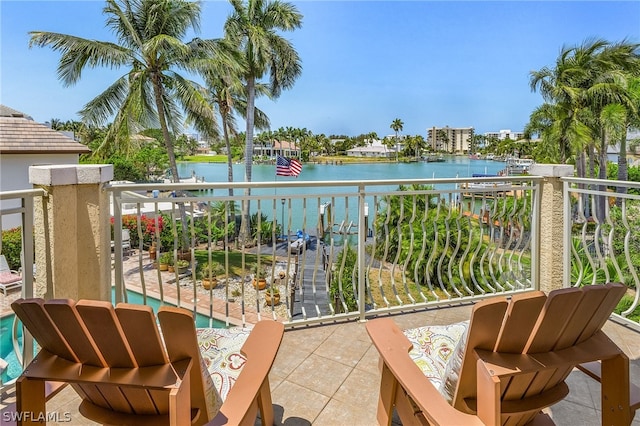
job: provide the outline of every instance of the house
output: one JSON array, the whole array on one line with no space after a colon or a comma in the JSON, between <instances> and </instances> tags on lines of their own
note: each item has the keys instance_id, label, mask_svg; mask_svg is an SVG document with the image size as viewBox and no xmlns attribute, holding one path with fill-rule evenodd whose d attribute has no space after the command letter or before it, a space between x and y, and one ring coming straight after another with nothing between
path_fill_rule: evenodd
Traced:
<instances>
[{"instance_id":1,"label":"house","mask_svg":"<svg viewBox=\"0 0 640 426\"><path fill-rule=\"evenodd\" d=\"M347 150L347 156L354 157L386 158L390 158L395 156L395 150L391 149L386 145L385 145L379 140L371 140L370 143L362 147L355 147L351 149Z\"/></svg>"},{"instance_id":2,"label":"house","mask_svg":"<svg viewBox=\"0 0 640 426\"><path fill-rule=\"evenodd\" d=\"M46 125L36 122L29 115L0 104L0 191L5 191L31 189L32 185L28 181L29 166L49 164L78 164L80 155L91 153L90 149L72 138L60 132L53 130ZM3 216L2 228L7 229L18 226L21 222L18 215ZM5 209L15 207L9 202L3 202L1 208Z\"/></svg>"},{"instance_id":3,"label":"house","mask_svg":"<svg viewBox=\"0 0 640 426\"><path fill-rule=\"evenodd\" d=\"M254 156L265 156L274 159L278 155L289 158L300 158L300 149L294 142L274 140L271 144L261 144L258 142L254 142L253 152Z\"/></svg>"}]
</instances>

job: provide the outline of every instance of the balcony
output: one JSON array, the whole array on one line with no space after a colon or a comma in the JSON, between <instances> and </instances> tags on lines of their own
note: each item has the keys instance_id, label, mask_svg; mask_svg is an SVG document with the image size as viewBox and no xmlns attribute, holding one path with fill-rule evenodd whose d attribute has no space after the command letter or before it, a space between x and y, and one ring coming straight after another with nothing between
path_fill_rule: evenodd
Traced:
<instances>
[{"instance_id":1,"label":"balcony","mask_svg":"<svg viewBox=\"0 0 640 426\"><path fill-rule=\"evenodd\" d=\"M472 302L492 295L624 279L630 290L627 302L605 327L606 332L630 356L632 381L640 384L638 321L633 315L638 306L638 279L634 254L634 225L640 197L632 193L610 192L603 182L553 176L529 176L525 178L485 178L418 181L322 182L232 184L105 185L106 193L113 208L113 223L131 220L130 241L123 240L122 227L114 226L112 252L108 230L74 231L77 239L92 237L90 244L106 249L98 268L115 300L170 303L192 309L206 323L215 319L221 324L249 324L266 317L282 321L288 329L270 377L277 422L289 424L374 424L379 382L378 357L364 329L363 320L391 314L403 329L426 324L446 324L468 319ZM36 234L35 248L26 239L22 259L30 259L36 251L35 287L32 268L24 268L24 296L58 290L57 280L69 272L55 269L55 261L68 254L46 254L57 236L55 231ZM594 423L599 405L598 389L576 372L570 377L571 397L549 410L557 424ZM30 223L39 223L38 204L56 203L56 188L47 192L39 190L2 194L3 214L22 214L25 232L28 236ZM188 235L191 259L187 273L154 270L149 247L154 240L177 261L182 235ZM229 229L234 201L239 212L245 202L257 219L251 240L243 243L219 229ZM264 302L265 290L255 290L251 282L255 262L263 263L268 277L280 286L282 303L272 306ZM216 290L204 290L198 264L220 255L226 271ZM73 392L65 391L52 401L57 410L71 412L75 424L86 424L75 408ZM160 239L160 216L171 231L169 241ZM3 309L21 293L15 292L1 297ZM303 245L293 251L289 245L298 239L297 230L302 230ZM354 249L352 269L340 254ZM441 246L428 245L424 235ZM640 187L625 183L627 190ZM164 216L150 214L163 209ZM472 246L464 241L484 242ZM86 273L79 280L86 286ZM55 223L55 213L46 218ZM198 229L198 220L208 225ZM15 205L4 209L10 199Z\"/></svg>"}]
</instances>

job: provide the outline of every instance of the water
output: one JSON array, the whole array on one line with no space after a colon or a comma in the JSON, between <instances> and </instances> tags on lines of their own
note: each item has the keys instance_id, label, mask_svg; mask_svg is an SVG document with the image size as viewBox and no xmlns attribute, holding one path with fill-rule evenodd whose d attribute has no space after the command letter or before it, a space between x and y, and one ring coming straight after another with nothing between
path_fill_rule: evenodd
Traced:
<instances>
[{"instance_id":1,"label":"water","mask_svg":"<svg viewBox=\"0 0 640 426\"><path fill-rule=\"evenodd\" d=\"M302 172L298 178L275 176L275 165L254 164L252 170L252 182L258 182L303 180L304 181L355 181L389 179L418 179L439 178L470 177L474 174L496 174L505 167L505 163L501 162L485 160L471 160L465 156L448 156L446 162L381 163L345 164L341 165L327 164L304 164ZM178 169L180 176L191 176L194 172L199 177L203 177L206 182L228 182L227 163L178 163ZM243 182L245 169L243 164L233 164L234 182Z\"/></svg>"},{"instance_id":2,"label":"water","mask_svg":"<svg viewBox=\"0 0 640 426\"><path fill-rule=\"evenodd\" d=\"M445 162L383 163L341 164L304 164L302 172L298 178L275 176L275 165L254 164L252 170L252 182L323 181L355 181L398 179L417 179L471 177L476 174L496 175L506 167L504 162L485 160L471 160L465 156L447 156ZM308 196L306 208L301 199L293 199L290 210L288 203L284 206L276 200L274 207L273 201L261 202L260 211L270 219L280 223L284 220L287 234L294 234L297 229L303 229L312 235L317 235L319 208L322 203L332 202L335 228L342 224L357 223L357 201L352 196L348 201L343 197L330 198L327 194L349 191L355 195L354 189L308 187L304 188L252 189L252 195L273 195L280 197L303 195ZM179 163L178 168L180 176L190 176L194 173L207 182L228 182L227 163ZM234 182L244 182L244 164L234 164L233 168ZM378 187L377 190L394 190L396 187ZM368 206L373 206L373 197L367 197ZM313 198L313 194L323 194L321 199ZM443 187L453 188L453 184L446 186ZM251 209L255 212L255 202Z\"/></svg>"}]
</instances>

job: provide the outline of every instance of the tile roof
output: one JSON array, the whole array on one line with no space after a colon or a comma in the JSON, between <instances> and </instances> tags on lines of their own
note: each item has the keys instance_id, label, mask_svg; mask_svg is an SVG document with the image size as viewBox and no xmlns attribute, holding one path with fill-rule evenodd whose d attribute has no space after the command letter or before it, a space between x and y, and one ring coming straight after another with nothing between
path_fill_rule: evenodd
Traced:
<instances>
[{"instance_id":1,"label":"tile roof","mask_svg":"<svg viewBox=\"0 0 640 426\"><path fill-rule=\"evenodd\" d=\"M70 138L62 133L51 129L47 126L34 121L27 115L0 104L0 153L5 154L61 153L73 153L82 154L91 152L88 147Z\"/></svg>"}]
</instances>

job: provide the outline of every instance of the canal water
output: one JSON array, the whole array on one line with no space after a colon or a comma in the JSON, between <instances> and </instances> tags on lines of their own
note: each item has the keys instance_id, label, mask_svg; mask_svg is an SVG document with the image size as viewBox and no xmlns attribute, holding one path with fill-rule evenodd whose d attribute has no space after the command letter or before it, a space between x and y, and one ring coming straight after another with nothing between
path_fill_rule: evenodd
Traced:
<instances>
[{"instance_id":1,"label":"canal water","mask_svg":"<svg viewBox=\"0 0 640 426\"><path fill-rule=\"evenodd\" d=\"M252 170L252 182L259 182L301 180L306 181L356 181L386 179L417 179L440 178L470 177L474 174L486 174L495 175L506 166L504 162L485 160L472 160L464 156L445 156L446 161L442 162L384 163L342 164L311 164L305 163L299 178L275 176L275 165L254 164ZM178 169L180 176L188 177L194 174L208 182L227 182L227 165L220 163L178 163ZM234 181L239 182L244 181L244 164L233 164Z\"/></svg>"},{"instance_id":2,"label":"canal water","mask_svg":"<svg viewBox=\"0 0 640 426\"><path fill-rule=\"evenodd\" d=\"M505 167L505 163L488 160L472 160L464 156L448 156L444 162L339 164L304 164L299 178L275 176L275 165L254 164L252 170L252 182L312 181L355 181L401 179L459 178L470 177L475 174L496 175ZM300 228L312 235L318 234L320 204L331 203L334 216L330 225L327 220L324 227L331 226L336 230L342 225L357 224L357 201L352 198L337 196L332 198L329 194L346 192L344 188L312 187L304 188L288 188L252 190L252 195L274 195L278 198L287 199L285 204L269 202L261 204L260 210L271 221L274 217L277 223L285 222L286 233L293 234ZM186 177L194 175L210 183L228 181L227 164L215 163L179 163L178 168L180 176ZM234 181L241 183L244 179L244 164L234 164ZM371 213L374 201L372 197L366 197ZM321 199L313 199L313 193L323 194ZM380 188L377 190L394 190L396 187ZM306 205L301 198L294 198L304 194ZM252 210L256 209L256 203L252 203ZM288 196L294 197L290 202ZM353 194L354 190L347 190Z\"/></svg>"}]
</instances>

